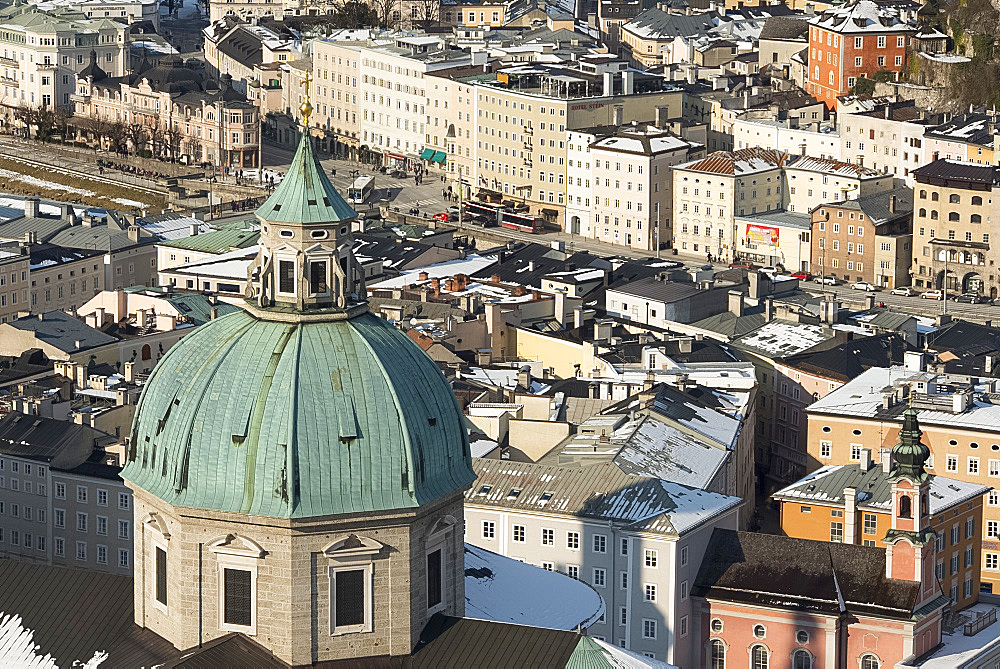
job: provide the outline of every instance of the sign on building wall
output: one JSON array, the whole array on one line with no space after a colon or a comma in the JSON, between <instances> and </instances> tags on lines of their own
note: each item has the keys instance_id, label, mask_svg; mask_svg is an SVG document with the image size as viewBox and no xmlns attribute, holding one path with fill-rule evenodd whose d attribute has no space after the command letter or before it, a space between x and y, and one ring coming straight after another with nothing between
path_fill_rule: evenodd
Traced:
<instances>
[{"instance_id":1,"label":"sign on building wall","mask_svg":"<svg viewBox=\"0 0 1000 669\"><path fill-rule=\"evenodd\" d=\"M775 227L752 224L747 224L746 229L746 240L748 246L761 245L766 245L777 246L779 239L779 229Z\"/></svg>"}]
</instances>

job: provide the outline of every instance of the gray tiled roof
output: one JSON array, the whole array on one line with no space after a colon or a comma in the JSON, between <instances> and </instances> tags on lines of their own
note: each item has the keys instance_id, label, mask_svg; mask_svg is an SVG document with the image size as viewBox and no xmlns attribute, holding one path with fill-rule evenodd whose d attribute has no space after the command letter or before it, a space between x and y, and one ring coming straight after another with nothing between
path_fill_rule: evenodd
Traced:
<instances>
[{"instance_id":1,"label":"gray tiled roof","mask_svg":"<svg viewBox=\"0 0 1000 669\"><path fill-rule=\"evenodd\" d=\"M31 331L41 341L67 353L91 348L118 341L114 338L61 311L50 311L42 314L28 316L9 322L8 325L23 331ZM80 342L79 348L75 342Z\"/></svg>"}]
</instances>

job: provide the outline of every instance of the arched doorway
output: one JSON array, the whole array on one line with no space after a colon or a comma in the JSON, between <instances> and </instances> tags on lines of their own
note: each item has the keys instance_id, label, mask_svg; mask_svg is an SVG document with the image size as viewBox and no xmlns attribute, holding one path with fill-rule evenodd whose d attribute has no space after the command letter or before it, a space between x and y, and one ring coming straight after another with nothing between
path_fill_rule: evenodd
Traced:
<instances>
[{"instance_id":1,"label":"arched doorway","mask_svg":"<svg viewBox=\"0 0 1000 669\"><path fill-rule=\"evenodd\" d=\"M962 284L963 292L970 293L982 293L984 288L984 283L980 275L976 272L969 272L962 278Z\"/></svg>"},{"instance_id":2,"label":"arched doorway","mask_svg":"<svg viewBox=\"0 0 1000 669\"><path fill-rule=\"evenodd\" d=\"M571 218L570 229L571 234L580 234L581 221L579 216L574 216Z\"/></svg>"}]
</instances>

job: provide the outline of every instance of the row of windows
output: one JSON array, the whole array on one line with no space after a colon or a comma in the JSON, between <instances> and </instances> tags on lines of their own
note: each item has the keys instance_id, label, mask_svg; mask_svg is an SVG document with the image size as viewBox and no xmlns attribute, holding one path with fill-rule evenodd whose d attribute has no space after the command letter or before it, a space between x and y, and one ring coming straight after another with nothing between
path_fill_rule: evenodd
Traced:
<instances>
[{"instance_id":1,"label":"row of windows","mask_svg":"<svg viewBox=\"0 0 1000 669\"><path fill-rule=\"evenodd\" d=\"M7 544L41 552L47 551L46 536L33 534L12 529L5 532L4 528L0 528L0 544ZM79 561L88 561L89 544L84 541L76 541L74 558ZM96 564L107 565L109 552L106 545L98 544L95 546L96 552ZM53 540L53 554L57 557L66 557L65 548L65 538L56 536ZM129 549L118 549L118 566L125 569L129 568L131 563Z\"/></svg>"},{"instance_id":2,"label":"row of windows","mask_svg":"<svg viewBox=\"0 0 1000 669\"><path fill-rule=\"evenodd\" d=\"M76 494L76 500L78 503L85 504L89 502L89 491L88 486L82 485L77 485L75 490ZM130 494L119 491L117 499L118 508L122 510L128 510L130 507ZM101 488L96 488L96 504L99 506L108 506L108 490ZM66 484L58 482L54 484L55 499L65 500L67 497Z\"/></svg>"},{"instance_id":3,"label":"row of windows","mask_svg":"<svg viewBox=\"0 0 1000 669\"><path fill-rule=\"evenodd\" d=\"M592 551L596 553L607 553L607 535L593 534ZM568 530L565 534L566 547L573 550L580 550L580 532ZM496 539L496 521L482 521L482 539ZM526 543L526 526L515 523L512 527L512 540L516 543ZM542 528L540 538L540 545L555 546L555 529ZM644 549L644 563L646 567L658 567L658 551L654 549ZM622 538L620 548L621 555L628 555L628 540ZM687 547L681 547L681 567L686 565L688 551Z\"/></svg>"}]
</instances>

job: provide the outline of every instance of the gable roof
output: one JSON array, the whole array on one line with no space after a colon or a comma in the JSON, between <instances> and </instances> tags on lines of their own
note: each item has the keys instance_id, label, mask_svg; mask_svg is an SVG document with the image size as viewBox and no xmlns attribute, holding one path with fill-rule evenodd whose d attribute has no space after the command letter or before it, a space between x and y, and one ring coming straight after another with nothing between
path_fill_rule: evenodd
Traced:
<instances>
[{"instance_id":1,"label":"gable roof","mask_svg":"<svg viewBox=\"0 0 1000 669\"><path fill-rule=\"evenodd\" d=\"M115 667L151 666L178 655L172 645L154 633L135 626L133 608L133 578L94 570L50 566L3 559L0 563L0 614L20 616L23 627L33 631L33 642L39 646L42 652L51 654L59 666L67 667L85 663L100 651L108 653L102 666Z\"/></svg>"},{"instance_id":2,"label":"gable roof","mask_svg":"<svg viewBox=\"0 0 1000 669\"><path fill-rule=\"evenodd\" d=\"M885 578L886 552L883 548L817 541L715 528L691 594L701 597L779 609L837 615L843 612L910 621L919 595L919 583Z\"/></svg>"},{"instance_id":3,"label":"gable roof","mask_svg":"<svg viewBox=\"0 0 1000 669\"><path fill-rule=\"evenodd\" d=\"M813 353L804 353L786 358L785 363L804 372L817 374L825 378L830 378L846 382L872 367L889 367L895 364L902 364L906 345L903 335L896 333L887 333L882 335L859 338L831 348Z\"/></svg>"},{"instance_id":4,"label":"gable roof","mask_svg":"<svg viewBox=\"0 0 1000 669\"><path fill-rule=\"evenodd\" d=\"M66 353L76 352L115 342L117 339L61 311L50 311L35 315L27 316L8 322L9 326L22 331L33 332L38 340Z\"/></svg>"}]
</instances>

